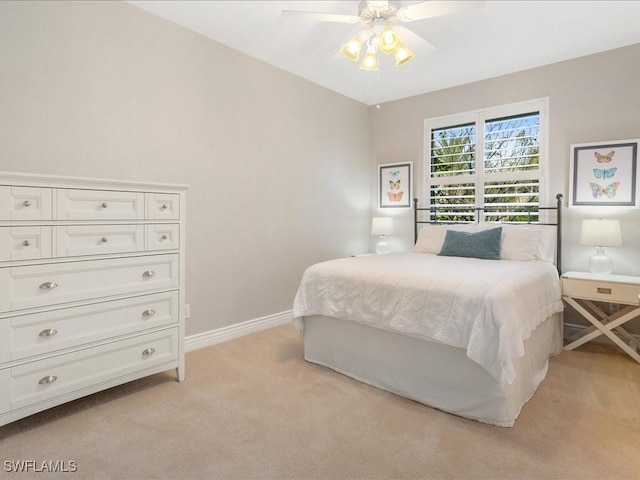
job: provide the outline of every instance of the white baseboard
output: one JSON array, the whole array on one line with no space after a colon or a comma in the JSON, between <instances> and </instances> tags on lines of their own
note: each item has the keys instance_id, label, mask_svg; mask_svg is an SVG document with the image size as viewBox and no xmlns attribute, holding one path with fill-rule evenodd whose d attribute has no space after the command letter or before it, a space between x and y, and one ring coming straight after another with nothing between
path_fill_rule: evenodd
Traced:
<instances>
[{"instance_id":1,"label":"white baseboard","mask_svg":"<svg viewBox=\"0 0 640 480\"><path fill-rule=\"evenodd\" d=\"M224 327L206 332L188 336L185 339L185 348L187 352L203 348L224 342L266 329L292 322L292 310L282 312Z\"/></svg>"},{"instance_id":2,"label":"white baseboard","mask_svg":"<svg viewBox=\"0 0 640 480\"><path fill-rule=\"evenodd\" d=\"M185 340L185 347L187 352L225 342L236 338L280 325L291 323L292 319L292 310L286 311L224 327L206 332L188 336ZM564 338L570 338L587 329L588 326L564 322ZM606 337L600 336L593 340L594 342L611 343ZM640 335L636 334L631 335L640 343Z\"/></svg>"}]
</instances>

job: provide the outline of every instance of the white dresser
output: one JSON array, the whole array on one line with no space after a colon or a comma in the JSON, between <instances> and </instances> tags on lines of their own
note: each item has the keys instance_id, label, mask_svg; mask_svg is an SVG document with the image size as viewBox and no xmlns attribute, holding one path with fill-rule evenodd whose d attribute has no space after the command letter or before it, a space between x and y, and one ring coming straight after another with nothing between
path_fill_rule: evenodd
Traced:
<instances>
[{"instance_id":1,"label":"white dresser","mask_svg":"<svg viewBox=\"0 0 640 480\"><path fill-rule=\"evenodd\" d=\"M186 186L0 172L0 426L70 400L145 376L175 368L178 381L184 380L185 246L185 202Z\"/></svg>"}]
</instances>

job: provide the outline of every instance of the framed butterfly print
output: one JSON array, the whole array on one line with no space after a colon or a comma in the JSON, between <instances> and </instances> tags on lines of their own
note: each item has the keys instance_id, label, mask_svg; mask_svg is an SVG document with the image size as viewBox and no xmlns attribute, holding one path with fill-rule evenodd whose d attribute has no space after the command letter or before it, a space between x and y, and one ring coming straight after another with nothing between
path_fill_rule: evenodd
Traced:
<instances>
[{"instance_id":1,"label":"framed butterfly print","mask_svg":"<svg viewBox=\"0 0 640 480\"><path fill-rule=\"evenodd\" d=\"M571 145L571 161L570 166L571 190L570 206L638 206L637 189L637 171L638 149L639 140L626 140L585 144Z\"/></svg>"},{"instance_id":2,"label":"framed butterfly print","mask_svg":"<svg viewBox=\"0 0 640 480\"><path fill-rule=\"evenodd\" d=\"M382 164L378 165L378 208L410 208L412 195L412 177L413 161L404 163Z\"/></svg>"}]
</instances>

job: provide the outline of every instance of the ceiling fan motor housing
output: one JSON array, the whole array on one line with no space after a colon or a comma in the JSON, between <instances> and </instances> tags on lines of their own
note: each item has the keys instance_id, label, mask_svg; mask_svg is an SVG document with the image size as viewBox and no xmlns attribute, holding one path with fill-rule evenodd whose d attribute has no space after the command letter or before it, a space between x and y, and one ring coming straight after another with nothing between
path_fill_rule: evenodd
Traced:
<instances>
[{"instance_id":1,"label":"ceiling fan motor housing","mask_svg":"<svg viewBox=\"0 0 640 480\"><path fill-rule=\"evenodd\" d=\"M358 13L361 23L368 25L373 25L378 24L387 25L393 23L397 20L397 12L400 7L398 2L379 1L369 0L364 0L360 2L358 9Z\"/></svg>"}]
</instances>

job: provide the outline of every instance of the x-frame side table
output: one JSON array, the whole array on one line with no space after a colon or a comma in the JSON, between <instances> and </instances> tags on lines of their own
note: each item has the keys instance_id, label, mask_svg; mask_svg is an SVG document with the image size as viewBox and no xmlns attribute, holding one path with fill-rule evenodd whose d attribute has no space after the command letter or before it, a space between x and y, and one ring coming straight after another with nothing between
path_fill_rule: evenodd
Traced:
<instances>
[{"instance_id":1,"label":"x-frame side table","mask_svg":"<svg viewBox=\"0 0 640 480\"><path fill-rule=\"evenodd\" d=\"M640 317L640 277L613 275L598 275L582 272L568 272L562 275L563 300L592 324L579 338L572 341L563 348L567 350L571 350L601 335L605 335L637 362L640 363L639 345L636 339L621 326L635 318ZM617 312L609 315L599 306L594 302L602 302L627 305Z\"/></svg>"}]
</instances>

